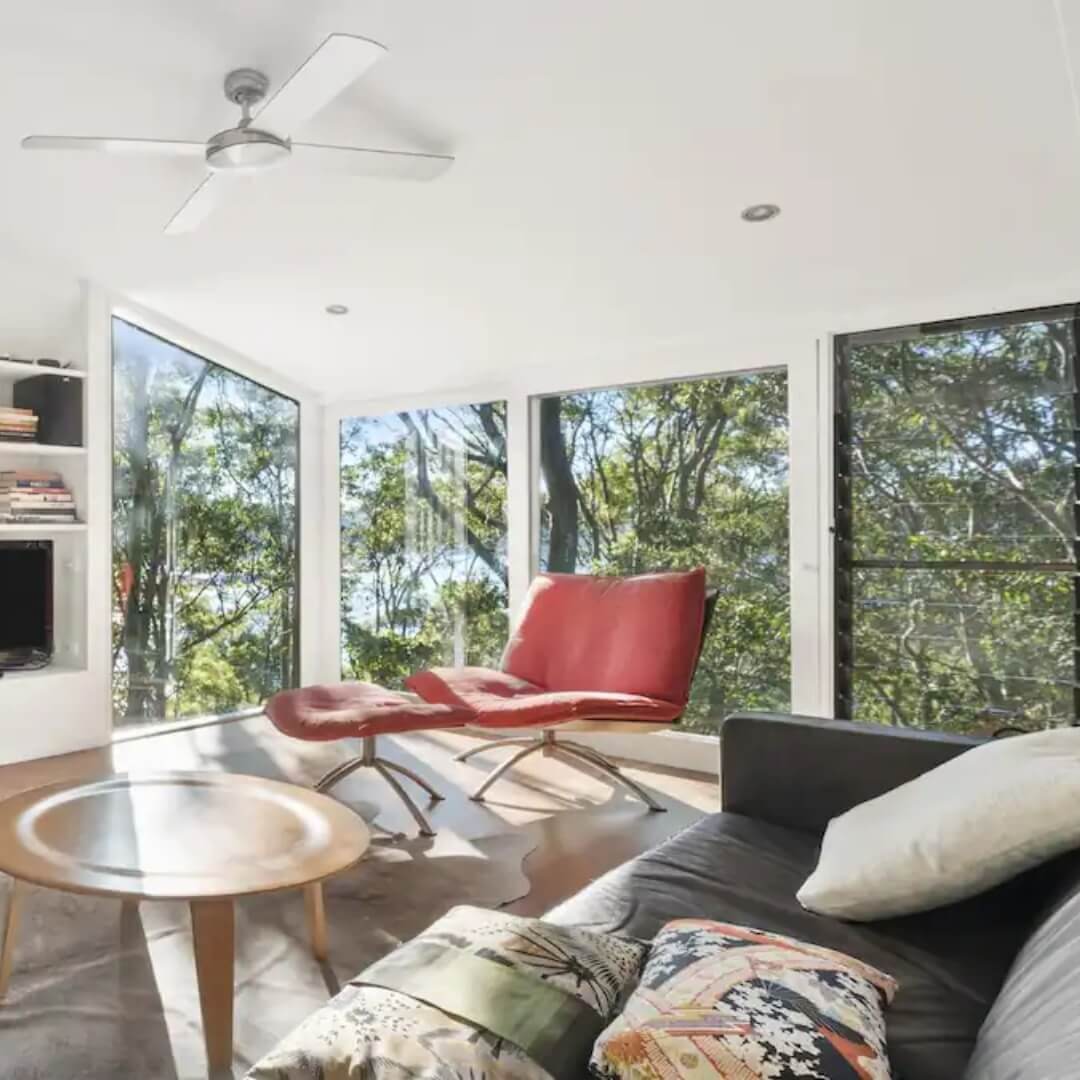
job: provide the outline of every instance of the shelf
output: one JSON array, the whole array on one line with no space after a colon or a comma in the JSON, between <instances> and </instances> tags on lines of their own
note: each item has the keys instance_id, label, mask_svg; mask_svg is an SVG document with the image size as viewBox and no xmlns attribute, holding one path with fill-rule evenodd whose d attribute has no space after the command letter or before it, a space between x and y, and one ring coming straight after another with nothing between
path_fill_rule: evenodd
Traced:
<instances>
[{"instance_id":1,"label":"shelf","mask_svg":"<svg viewBox=\"0 0 1080 1080\"><path fill-rule=\"evenodd\" d=\"M0 457L8 455L49 456L85 456L87 452L85 447L55 445L32 442L24 442L0 440Z\"/></svg>"},{"instance_id":2,"label":"shelf","mask_svg":"<svg viewBox=\"0 0 1080 1080\"><path fill-rule=\"evenodd\" d=\"M32 522L8 522L0 521L0 537L9 536L33 536L42 534L86 532L87 528L86 522Z\"/></svg>"},{"instance_id":3,"label":"shelf","mask_svg":"<svg viewBox=\"0 0 1080 1080\"><path fill-rule=\"evenodd\" d=\"M55 368L34 364L28 364L6 359L0 359L0 377L6 376L20 378L43 375L81 379L86 377L85 371L68 368Z\"/></svg>"},{"instance_id":4,"label":"shelf","mask_svg":"<svg viewBox=\"0 0 1080 1080\"><path fill-rule=\"evenodd\" d=\"M6 671L0 679L0 693L6 684L11 685L17 682L84 674L87 669L68 662L54 661L42 668L34 670L18 671Z\"/></svg>"}]
</instances>

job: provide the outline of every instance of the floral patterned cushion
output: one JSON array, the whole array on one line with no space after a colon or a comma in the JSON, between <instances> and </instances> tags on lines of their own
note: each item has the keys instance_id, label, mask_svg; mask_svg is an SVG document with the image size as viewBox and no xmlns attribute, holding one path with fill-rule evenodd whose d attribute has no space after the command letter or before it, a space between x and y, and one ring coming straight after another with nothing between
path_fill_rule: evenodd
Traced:
<instances>
[{"instance_id":1,"label":"floral patterned cushion","mask_svg":"<svg viewBox=\"0 0 1080 1080\"><path fill-rule=\"evenodd\" d=\"M811 1077L821 1080L888 1080L891 1076L886 1046L883 1008L893 997L897 986L892 978L849 956L774 934L707 920L685 919L668 923L655 939L639 984L623 1011L596 1042L589 1068L594 1077L642 1080L719 1077L735 1080L789 1080Z\"/></svg>"},{"instance_id":2,"label":"floral patterned cushion","mask_svg":"<svg viewBox=\"0 0 1080 1080\"><path fill-rule=\"evenodd\" d=\"M424 933L369 968L330 1003L308 1019L247 1074L248 1080L457 1080L541 1080L584 1073L592 1043L621 1004L641 965L646 947L628 940L483 909L456 907Z\"/></svg>"}]
</instances>

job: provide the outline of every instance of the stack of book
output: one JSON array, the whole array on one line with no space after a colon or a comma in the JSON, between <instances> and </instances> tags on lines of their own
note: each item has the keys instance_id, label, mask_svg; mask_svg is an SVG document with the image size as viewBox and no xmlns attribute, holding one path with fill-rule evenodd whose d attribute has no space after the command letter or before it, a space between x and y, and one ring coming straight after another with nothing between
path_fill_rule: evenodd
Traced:
<instances>
[{"instance_id":1,"label":"stack of book","mask_svg":"<svg viewBox=\"0 0 1080 1080\"><path fill-rule=\"evenodd\" d=\"M0 440L11 441L33 441L37 438L38 418L32 410L24 408L16 408L8 406L0 406Z\"/></svg>"},{"instance_id":2,"label":"stack of book","mask_svg":"<svg viewBox=\"0 0 1080 1080\"><path fill-rule=\"evenodd\" d=\"M0 472L0 521L32 523L69 523L77 521L76 510L73 497L59 473L28 470Z\"/></svg>"}]
</instances>

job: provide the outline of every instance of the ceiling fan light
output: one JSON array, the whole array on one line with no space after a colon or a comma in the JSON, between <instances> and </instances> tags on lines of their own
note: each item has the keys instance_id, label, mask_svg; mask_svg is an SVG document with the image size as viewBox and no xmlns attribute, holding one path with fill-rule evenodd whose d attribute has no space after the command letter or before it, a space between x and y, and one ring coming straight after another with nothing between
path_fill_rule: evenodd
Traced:
<instances>
[{"instance_id":1,"label":"ceiling fan light","mask_svg":"<svg viewBox=\"0 0 1080 1080\"><path fill-rule=\"evenodd\" d=\"M291 148L289 142L269 132L252 128L237 128L224 131L214 136L206 146L206 163L209 168L216 171L251 172L260 171L281 163L291 155Z\"/></svg>"}]
</instances>

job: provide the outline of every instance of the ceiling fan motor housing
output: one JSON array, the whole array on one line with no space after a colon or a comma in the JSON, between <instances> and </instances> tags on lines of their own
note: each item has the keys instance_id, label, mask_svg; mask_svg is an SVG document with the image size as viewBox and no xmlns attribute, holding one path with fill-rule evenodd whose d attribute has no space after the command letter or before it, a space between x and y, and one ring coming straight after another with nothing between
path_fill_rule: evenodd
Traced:
<instances>
[{"instance_id":1,"label":"ceiling fan motor housing","mask_svg":"<svg viewBox=\"0 0 1080 1080\"><path fill-rule=\"evenodd\" d=\"M270 167L287 159L292 151L289 141L267 131L251 127L251 109L265 98L270 82L264 74L254 69L242 68L231 71L225 78L224 89L226 98L242 109L242 118L238 126L218 133L209 140L206 147L206 162L209 168L216 171L257 171Z\"/></svg>"},{"instance_id":2,"label":"ceiling fan motor housing","mask_svg":"<svg viewBox=\"0 0 1080 1080\"><path fill-rule=\"evenodd\" d=\"M269 168L286 160L291 155L291 146L289 141L269 132L247 126L223 130L212 137L206 145L206 162L208 167L215 171L251 172Z\"/></svg>"}]
</instances>

